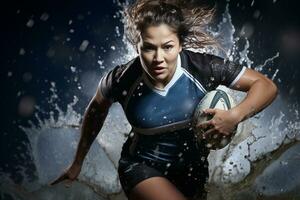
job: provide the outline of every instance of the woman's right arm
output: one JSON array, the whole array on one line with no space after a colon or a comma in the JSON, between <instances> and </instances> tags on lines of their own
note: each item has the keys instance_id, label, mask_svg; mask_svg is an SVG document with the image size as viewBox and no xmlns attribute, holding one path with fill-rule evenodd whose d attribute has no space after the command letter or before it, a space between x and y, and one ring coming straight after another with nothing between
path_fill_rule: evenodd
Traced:
<instances>
[{"instance_id":1,"label":"woman's right arm","mask_svg":"<svg viewBox=\"0 0 300 200\"><path fill-rule=\"evenodd\" d=\"M83 119L81 130L81 136L74 161L74 163L81 165L82 165L84 158L86 155L91 145L98 134L108 113L109 107L111 106L111 102L108 100L104 99L104 98L101 94L98 89L96 93L90 102L85 112Z\"/></svg>"},{"instance_id":2,"label":"woman's right arm","mask_svg":"<svg viewBox=\"0 0 300 200\"><path fill-rule=\"evenodd\" d=\"M67 182L66 186L69 186L71 182L75 180L79 174L85 157L89 150L91 145L100 131L107 115L112 102L104 98L97 88L96 93L88 105L84 114L81 129L81 135L79 143L77 149L75 157L70 167L64 173L50 184L53 185L65 180Z\"/></svg>"}]
</instances>

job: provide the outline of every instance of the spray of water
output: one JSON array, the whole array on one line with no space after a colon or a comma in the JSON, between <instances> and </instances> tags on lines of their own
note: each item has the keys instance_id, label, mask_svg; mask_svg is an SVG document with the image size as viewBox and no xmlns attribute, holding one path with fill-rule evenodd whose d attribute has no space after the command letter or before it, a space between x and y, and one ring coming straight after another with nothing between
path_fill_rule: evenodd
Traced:
<instances>
[{"instance_id":1,"label":"spray of water","mask_svg":"<svg viewBox=\"0 0 300 200\"><path fill-rule=\"evenodd\" d=\"M78 143L80 122L82 115L73 110L78 100L75 95L73 102L69 103L65 112L56 104L58 97L54 81L49 89L53 92L48 105L55 106L48 119L41 119L38 113L43 113L42 109L38 107L35 116L37 123L29 122L29 127L20 127L26 134L30 142L28 149L36 168L36 179L29 181L23 172L24 179L22 183L17 185L5 174L1 172L1 181L0 185L1 195L9 195L14 199L47 199L51 200L70 199L126 199L120 185L117 173L117 165L122 146L131 128L119 104L113 105L101 131L86 158L78 181L73 184L71 188L67 189L61 184L49 188L48 183L63 172L72 161ZM261 196L265 199L278 197L279 198L295 194L295 188L300 182L296 181L292 184L286 177L267 179L280 170L283 164L291 173L296 162L290 163L285 160L290 158L292 153L299 149L298 142L300 138L299 129L300 129L299 116L295 112L295 121L288 121L285 115L290 115L285 106L285 102L279 97L269 108L241 124L237 134L229 145L219 150L212 151L208 157L210 174L208 186L208 199L241 199L245 197L249 199L256 199ZM249 67L253 67L253 62L248 56L250 44L247 38L234 36L235 30L227 7L223 15L222 21L217 25L217 30L207 30L217 38L225 50L225 53L212 48L197 50L215 54ZM136 56L136 52L123 36L122 40L126 51L121 56L114 52L109 56L118 58L114 64L124 63ZM263 64L257 65L256 70L262 71L266 65L280 56L278 52L273 57L267 58ZM239 102L244 98L246 94L226 89ZM246 44L241 48L237 44L241 39ZM275 80L279 70L277 68L271 79ZM280 185L280 181L285 181L289 188ZM99 59L98 64L103 68L103 62ZM72 71L77 70L73 66ZM122 14L121 10L117 14ZM269 182L273 179L273 184ZM295 175L300 177L299 173Z\"/></svg>"}]
</instances>

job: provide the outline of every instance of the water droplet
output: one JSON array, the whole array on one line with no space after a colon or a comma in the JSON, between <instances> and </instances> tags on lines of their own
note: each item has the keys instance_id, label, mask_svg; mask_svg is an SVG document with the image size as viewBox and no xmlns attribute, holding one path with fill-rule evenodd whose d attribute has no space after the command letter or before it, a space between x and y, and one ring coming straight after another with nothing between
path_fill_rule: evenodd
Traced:
<instances>
[{"instance_id":1,"label":"water droplet","mask_svg":"<svg viewBox=\"0 0 300 200\"><path fill-rule=\"evenodd\" d=\"M27 72L23 74L23 81L26 82L27 82L31 81L32 77L32 74L28 72Z\"/></svg>"},{"instance_id":2,"label":"water droplet","mask_svg":"<svg viewBox=\"0 0 300 200\"><path fill-rule=\"evenodd\" d=\"M34 97L30 96L24 96L26 97L22 97L19 103L18 107L18 111L21 116L27 117L31 115L33 113L35 105L35 101Z\"/></svg>"},{"instance_id":3,"label":"water droplet","mask_svg":"<svg viewBox=\"0 0 300 200\"><path fill-rule=\"evenodd\" d=\"M70 68L72 72L76 72L76 67L72 66L70 66Z\"/></svg>"},{"instance_id":4,"label":"water droplet","mask_svg":"<svg viewBox=\"0 0 300 200\"><path fill-rule=\"evenodd\" d=\"M80 51L83 52L86 50L89 44L89 41L87 40L83 40L79 48Z\"/></svg>"},{"instance_id":5,"label":"water droplet","mask_svg":"<svg viewBox=\"0 0 300 200\"><path fill-rule=\"evenodd\" d=\"M26 24L26 25L28 28L32 28L34 25L34 20L33 19L29 19Z\"/></svg>"},{"instance_id":6,"label":"water droplet","mask_svg":"<svg viewBox=\"0 0 300 200\"><path fill-rule=\"evenodd\" d=\"M40 20L45 21L47 21L49 18L49 14L45 12L45 13L42 14L40 18Z\"/></svg>"},{"instance_id":7,"label":"water droplet","mask_svg":"<svg viewBox=\"0 0 300 200\"><path fill-rule=\"evenodd\" d=\"M19 51L19 55L24 55L25 53L25 49L23 48L22 47Z\"/></svg>"}]
</instances>

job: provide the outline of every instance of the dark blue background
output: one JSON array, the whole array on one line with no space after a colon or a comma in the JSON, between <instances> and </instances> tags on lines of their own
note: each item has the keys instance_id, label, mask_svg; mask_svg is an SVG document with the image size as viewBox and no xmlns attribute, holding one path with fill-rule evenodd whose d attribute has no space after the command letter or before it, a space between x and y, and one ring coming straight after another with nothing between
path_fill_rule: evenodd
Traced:
<instances>
[{"instance_id":1,"label":"dark blue background","mask_svg":"<svg viewBox=\"0 0 300 200\"><path fill-rule=\"evenodd\" d=\"M0 62L1 96L0 100L1 104L0 155L0 169L13 175L14 180L18 182L22 180L17 174L19 164L27 166L30 175L34 167L28 158L23 158L17 155L26 149L25 145L28 141L24 133L19 129L18 125L28 126L28 120L35 120L34 113L28 116L20 115L18 111L18 107L21 97L30 96L34 98L36 103L46 111L53 110L53 106L47 103L51 94L49 90L51 81L55 82L59 98L58 105L63 108L72 101L74 94L80 99L74 109L82 114L90 98L82 93L88 87L82 84L82 90L78 90L77 85L73 82L69 83L66 81L75 75L70 72L70 66L76 66L79 78L81 73L90 70L96 71L101 75L103 71L97 63L99 55L108 69L115 65L106 59L107 54L102 50L110 50L111 44L117 47L116 52L124 51L120 46L123 33L123 28L119 17L112 17L120 7L108 0L63 1L53 0L51 1L36 1L13 2L9 5L1 6L0 28L1 32L1 53ZM279 87L281 96L288 102L288 106L292 107L299 102L300 90L299 82L300 52L300 29L298 5L296 0L278 0L274 4L272 0L255 1L251 7L251 1L229 1L231 18L238 34L245 23L253 24L254 30L253 35L249 38L250 44L250 59L256 62L252 65L262 64L266 59L273 56L279 51L281 56L270 63L270 71L266 67L264 73L272 75L278 67L279 71L275 81ZM221 15L225 10L226 1L217 1L218 10L216 20L221 19ZM89 40L89 46L85 52L79 51L79 46L83 40ZM33 76L30 81L24 81L24 73L29 73ZM40 16L44 13L49 14L49 19L45 21L40 20ZM35 23L30 29L26 25L29 19L33 19ZM115 30L116 25L120 26L121 37L116 35ZM49 49L55 50L55 54L51 57L47 56ZM25 49L25 55L19 55L20 47ZM259 11L260 15L256 19L253 14ZM68 32L71 28L76 31L72 34ZM71 38L70 42L66 42L67 37ZM68 25L70 19L74 23ZM12 76L8 76L8 72L12 72ZM46 112L42 117L48 117ZM72 62L68 59L72 56Z\"/></svg>"}]
</instances>

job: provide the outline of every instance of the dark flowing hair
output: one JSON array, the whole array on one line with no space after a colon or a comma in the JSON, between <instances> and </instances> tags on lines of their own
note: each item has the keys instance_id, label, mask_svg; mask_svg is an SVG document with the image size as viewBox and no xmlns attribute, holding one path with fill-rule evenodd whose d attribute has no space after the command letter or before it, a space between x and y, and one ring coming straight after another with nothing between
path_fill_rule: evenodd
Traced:
<instances>
[{"instance_id":1,"label":"dark flowing hair","mask_svg":"<svg viewBox=\"0 0 300 200\"><path fill-rule=\"evenodd\" d=\"M172 30L178 36L180 44L185 48L203 48L209 45L218 46L218 44L214 38L204 31L204 27L212 20L215 12L215 8L206 6L195 6L195 4L190 4L185 0L136 0L134 3L125 8L125 22L124 20L125 35L129 42L135 47L139 41L139 36L148 26L164 24L168 25Z\"/></svg>"}]
</instances>

